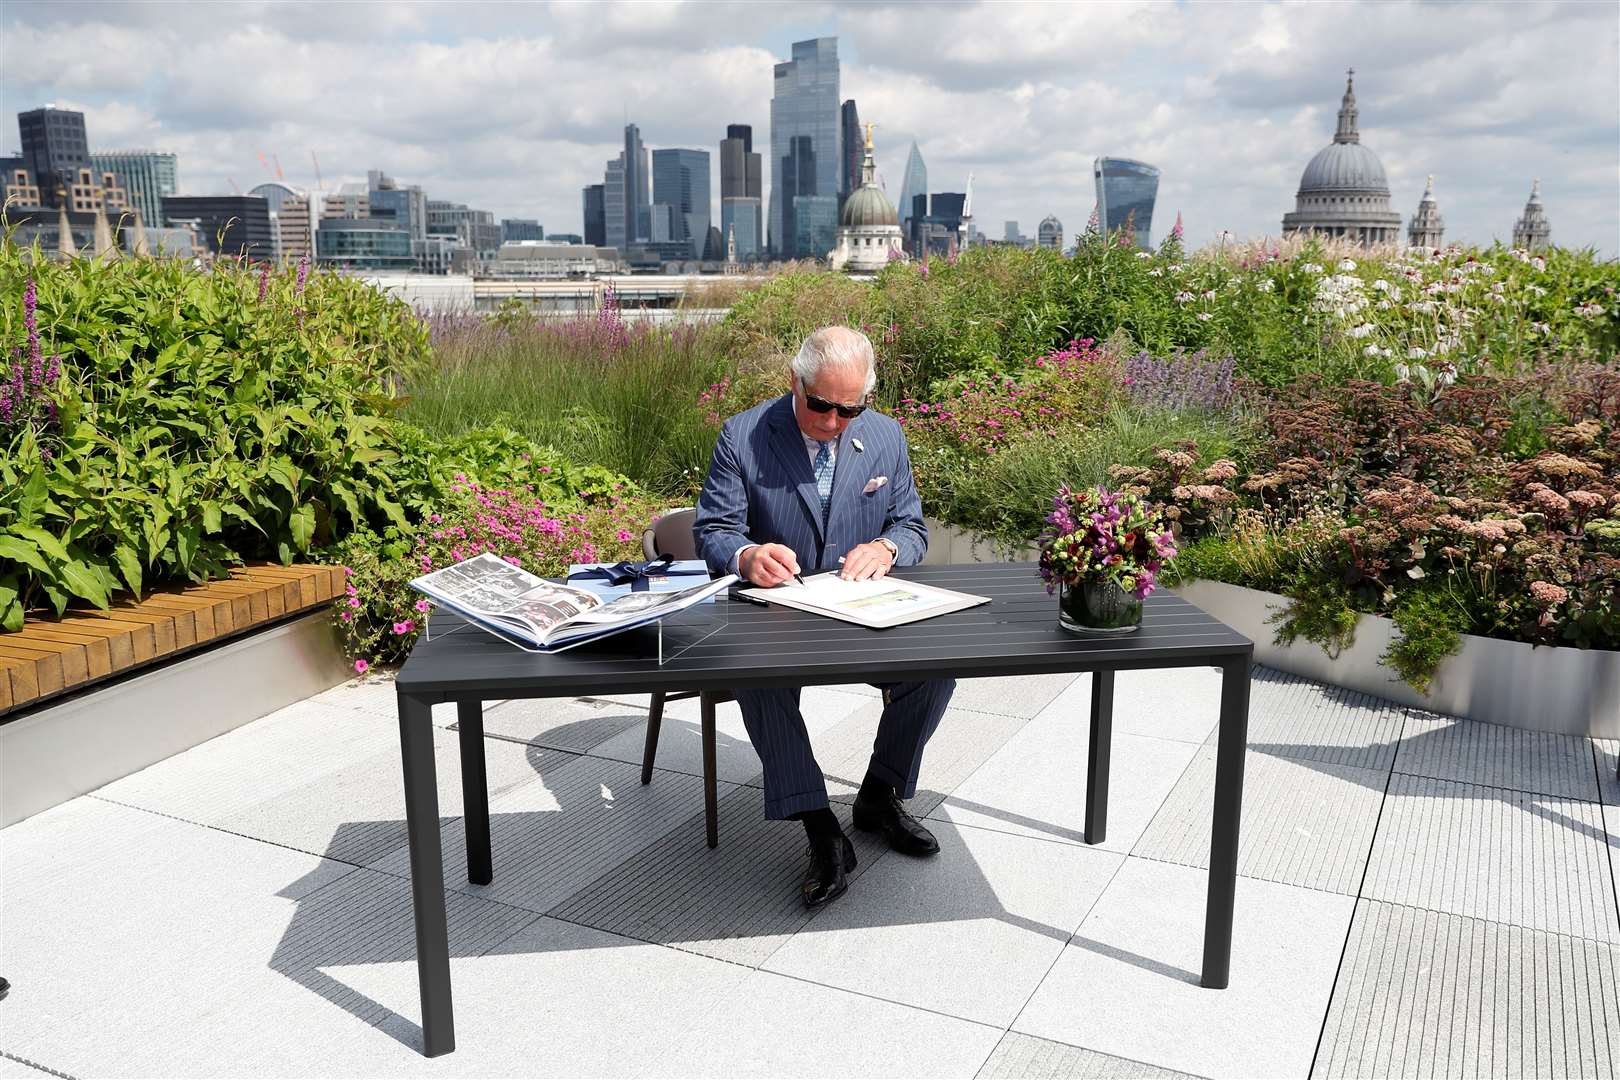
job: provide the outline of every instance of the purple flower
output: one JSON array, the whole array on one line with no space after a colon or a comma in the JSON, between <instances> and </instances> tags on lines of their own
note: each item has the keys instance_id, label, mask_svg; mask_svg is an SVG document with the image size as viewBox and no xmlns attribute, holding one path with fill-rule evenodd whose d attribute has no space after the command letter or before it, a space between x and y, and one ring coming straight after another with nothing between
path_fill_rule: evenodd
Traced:
<instances>
[{"instance_id":1,"label":"purple flower","mask_svg":"<svg viewBox=\"0 0 1620 1080\"><path fill-rule=\"evenodd\" d=\"M301 295L305 287L309 269L309 259L307 253L300 260L296 273L295 294Z\"/></svg>"},{"instance_id":2,"label":"purple flower","mask_svg":"<svg viewBox=\"0 0 1620 1080\"><path fill-rule=\"evenodd\" d=\"M268 265L261 267L258 283L258 292L257 297L258 301L262 303L267 293L269 277L269 272Z\"/></svg>"}]
</instances>

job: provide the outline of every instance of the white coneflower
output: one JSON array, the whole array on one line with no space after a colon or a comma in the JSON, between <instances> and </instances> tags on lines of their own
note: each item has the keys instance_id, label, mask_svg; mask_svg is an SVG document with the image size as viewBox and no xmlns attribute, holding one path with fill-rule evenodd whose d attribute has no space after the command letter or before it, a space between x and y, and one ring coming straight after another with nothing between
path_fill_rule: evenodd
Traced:
<instances>
[{"instance_id":1,"label":"white coneflower","mask_svg":"<svg viewBox=\"0 0 1620 1080\"><path fill-rule=\"evenodd\" d=\"M1374 325L1370 323L1364 323L1352 328L1349 332L1351 337L1359 339L1367 337L1374 333L1375 329Z\"/></svg>"},{"instance_id":2,"label":"white coneflower","mask_svg":"<svg viewBox=\"0 0 1620 1080\"><path fill-rule=\"evenodd\" d=\"M1341 271L1352 271L1356 269L1358 265L1352 260L1347 258L1339 262L1337 268Z\"/></svg>"}]
</instances>

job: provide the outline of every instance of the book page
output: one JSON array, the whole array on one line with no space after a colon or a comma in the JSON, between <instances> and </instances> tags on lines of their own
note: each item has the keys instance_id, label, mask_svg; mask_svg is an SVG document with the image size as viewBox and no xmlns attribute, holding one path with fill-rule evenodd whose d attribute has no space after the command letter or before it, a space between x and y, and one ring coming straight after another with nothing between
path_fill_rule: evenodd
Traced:
<instances>
[{"instance_id":1,"label":"book page","mask_svg":"<svg viewBox=\"0 0 1620 1080\"><path fill-rule=\"evenodd\" d=\"M920 588L897 578L885 577L863 581L845 581L834 572L809 577L803 586L790 582L777 587L781 595L807 607L836 613L862 621L885 622L894 619L911 619L934 609L952 606L958 600L958 595Z\"/></svg>"},{"instance_id":2,"label":"book page","mask_svg":"<svg viewBox=\"0 0 1620 1080\"><path fill-rule=\"evenodd\" d=\"M539 642L549 629L601 606L603 601L588 591L548 582L488 552L416 579L411 584L429 595L477 614L504 617L529 627Z\"/></svg>"}]
</instances>

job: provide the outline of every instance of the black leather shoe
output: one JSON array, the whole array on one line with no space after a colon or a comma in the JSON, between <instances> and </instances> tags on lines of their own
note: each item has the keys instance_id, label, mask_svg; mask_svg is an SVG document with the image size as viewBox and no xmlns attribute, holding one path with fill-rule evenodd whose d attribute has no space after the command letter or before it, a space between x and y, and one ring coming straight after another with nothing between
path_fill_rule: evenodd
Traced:
<instances>
[{"instance_id":1,"label":"black leather shoe","mask_svg":"<svg viewBox=\"0 0 1620 1080\"><path fill-rule=\"evenodd\" d=\"M816 908L822 906L842 895L848 887L847 874L855 869L857 861L853 845L843 833L813 838L810 842L810 864L801 888L802 896L807 908Z\"/></svg>"},{"instance_id":2,"label":"black leather shoe","mask_svg":"<svg viewBox=\"0 0 1620 1080\"><path fill-rule=\"evenodd\" d=\"M852 821L857 828L883 835L892 849L906 854L919 856L936 854L941 848L931 832L907 812L901 800L892 792L882 799L863 800L859 795L853 804Z\"/></svg>"}]
</instances>

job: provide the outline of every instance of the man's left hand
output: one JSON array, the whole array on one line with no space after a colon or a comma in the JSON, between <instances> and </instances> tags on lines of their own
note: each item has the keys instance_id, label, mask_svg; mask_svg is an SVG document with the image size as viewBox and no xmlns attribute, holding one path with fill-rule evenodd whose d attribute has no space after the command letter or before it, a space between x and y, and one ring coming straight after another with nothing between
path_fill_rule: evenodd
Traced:
<instances>
[{"instance_id":1,"label":"man's left hand","mask_svg":"<svg viewBox=\"0 0 1620 1080\"><path fill-rule=\"evenodd\" d=\"M875 542L868 542L850 549L845 556L838 576L845 580L867 580L885 576L892 566L894 561L891 552L886 545Z\"/></svg>"}]
</instances>

